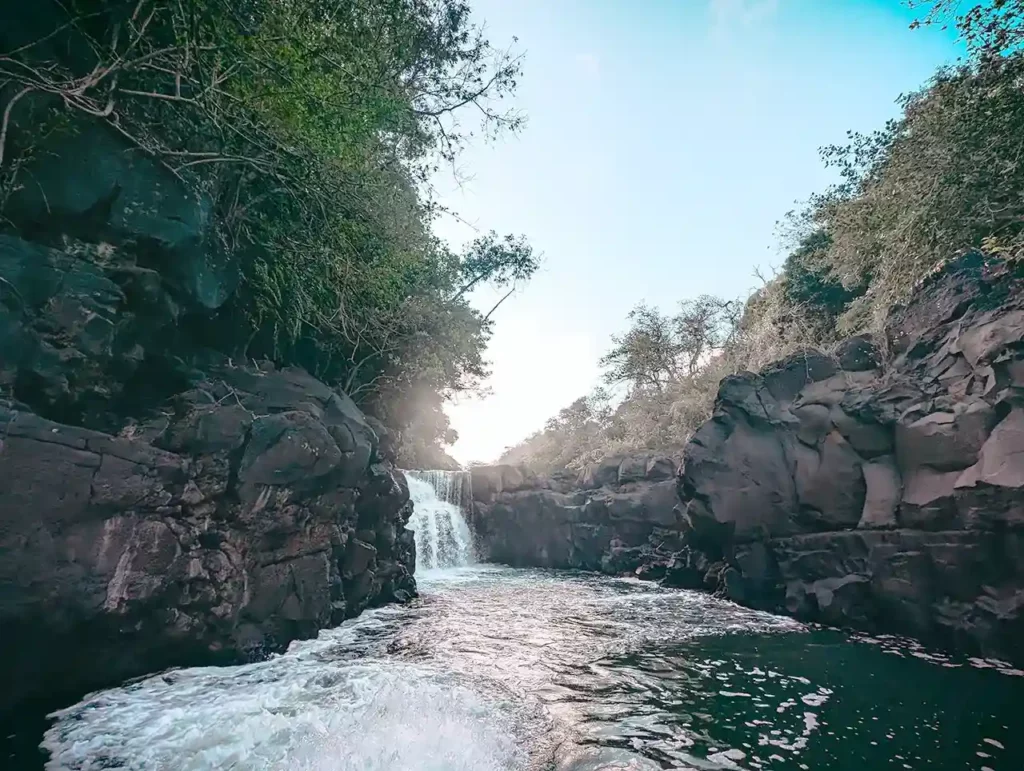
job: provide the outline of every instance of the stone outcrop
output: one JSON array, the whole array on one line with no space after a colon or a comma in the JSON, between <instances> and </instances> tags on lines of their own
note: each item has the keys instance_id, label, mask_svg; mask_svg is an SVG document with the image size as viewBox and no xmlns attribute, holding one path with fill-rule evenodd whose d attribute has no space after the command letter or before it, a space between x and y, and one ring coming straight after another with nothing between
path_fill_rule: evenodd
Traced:
<instances>
[{"instance_id":1,"label":"stone outcrop","mask_svg":"<svg viewBox=\"0 0 1024 771\"><path fill-rule=\"evenodd\" d=\"M536 477L523 468L505 465L472 468L473 509L472 522L478 552L483 558L516 566L583 569L619 573L636 569L666 540L676 539L676 515L675 462L669 457L642 455L607 458L586 468L579 476L566 474L552 477Z\"/></svg>"},{"instance_id":2,"label":"stone outcrop","mask_svg":"<svg viewBox=\"0 0 1024 771\"><path fill-rule=\"evenodd\" d=\"M1024 361L1024 268L970 253L955 260L920 285L908 305L892 310L882 340L854 336L827 355L814 349L796 353L758 373L741 373L722 380L713 415L688 442L674 483L676 463L670 458L607 458L576 477L535 479L519 468L491 467L474 470L474 522L485 556L504 563L633 573L673 586L717 592L743 604L834 625L915 636L932 643L1024 662Z\"/></svg>"},{"instance_id":3,"label":"stone outcrop","mask_svg":"<svg viewBox=\"0 0 1024 771\"><path fill-rule=\"evenodd\" d=\"M395 439L346 397L301 370L233 362L224 352L245 350L245 336L214 341L210 328L230 336L242 254L225 255L213 233L213 203L183 187L175 176L98 124L85 124L49 136L20 172L32 180L6 197L0 232L0 714L27 704L61 706L92 689L174 665L236 661L274 651L378 603L407 600L415 593L413 537L405 527L412 509L403 475L394 473ZM33 95L21 100L11 116L8 148L19 144L41 104Z\"/></svg>"},{"instance_id":4,"label":"stone outcrop","mask_svg":"<svg viewBox=\"0 0 1024 771\"><path fill-rule=\"evenodd\" d=\"M887 363L866 337L849 340L831 357L811 350L793 355L758 374L742 373L723 380L713 416L688 443L678 481L687 546L664 565L669 583L716 589L739 602L838 625L900 633L1021 661L1024 636L1024 278L1011 266L973 254L958 259L920 286L910 304L893 311L886 328Z\"/></svg>"},{"instance_id":5,"label":"stone outcrop","mask_svg":"<svg viewBox=\"0 0 1024 771\"><path fill-rule=\"evenodd\" d=\"M353 403L303 372L226 368L170 402L168 414L116 436L52 422L10 402L0 404L0 661L0 711L32 697L66 691L79 692L172 665L238 660L273 651L359 613L366 605L409 599L415 592L413 534L404 527L412 510L403 476L393 474L373 431Z\"/></svg>"}]
</instances>

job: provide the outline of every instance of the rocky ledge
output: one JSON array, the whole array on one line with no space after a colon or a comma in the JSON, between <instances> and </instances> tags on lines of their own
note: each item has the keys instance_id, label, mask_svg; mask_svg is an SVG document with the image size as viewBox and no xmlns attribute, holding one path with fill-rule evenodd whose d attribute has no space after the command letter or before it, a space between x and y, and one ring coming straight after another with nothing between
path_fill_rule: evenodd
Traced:
<instances>
[{"instance_id":1,"label":"rocky ledge","mask_svg":"<svg viewBox=\"0 0 1024 771\"><path fill-rule=\"evenodd\" d=\"M414 593L414 540L405 525L412 510L403 475L393 473L370 425L352 403L303 372L227 368L172 400L167 416L117 436L49 421L12 402L0 403L0 688L0 713L32 698L74 694L170 666L237 661L274 651L356 614L368 605L409 599Z\"/></svg>"},{"instance_id":2,"label":"rocky ledge","mask_svg":"<svg viewBox=\"0 0 1024 771\"><path fill-rule=\"evenodd\" d=\"M687 443L675 483L673 459L648 456L606 459L577 477L537 478L511 466L474 469L474 523L484 557L506 563L635 573L673 586L713 591L747 605L834 625L914 636L938 645L1024 662L1024 362L1024 270L974 253L950 263L920 286L910 304L892 311L883 338L852 337L831 353L804 350L757 373L739 373L722 381L713 416Z\"/></svg>"},{"instance_id":3,"label":"rocky ledge","mask_svg":"<svg viewBox=\"0 0 1024 771\"><path fill-rule=\"evenodd\" d=\"M713 416L688 443L678 480L686 547L658 567L674 585L715 588L738 602L844 627L906 634L952 647L1024 661L1024 446L1024 280L1020 268L972 253L954 261L919 287L912 302L891 312L883 342L888 361L872 341L862 336L848 340L830 357L814 350L798 353L757 374L742 373L723 380Z\"/></svg>"},{"instance_id":4,"label":"rocky ledge","mask_svg":"<svg viewBox=\"0 0 1024 771\"><path fill-rule=\"evenodd\" d=\"M579 475L537 476L523 468L505 465L472 468L473 511L471 523L477 543L477 552L485 559L510 565L597 570L613 574L633 571L660 556L667 557L680 547L676 507L675 461L671 457L652 455L610 457L591 465Z\"/></svg>"}]
</instances>

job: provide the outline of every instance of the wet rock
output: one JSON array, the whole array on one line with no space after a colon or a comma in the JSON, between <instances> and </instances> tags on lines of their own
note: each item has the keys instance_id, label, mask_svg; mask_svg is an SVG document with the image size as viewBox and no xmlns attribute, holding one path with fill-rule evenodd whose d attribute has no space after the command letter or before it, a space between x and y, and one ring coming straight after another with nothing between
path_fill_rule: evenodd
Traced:
<instances>
[{"instance_id":1,"label":"wet rock","mask_svg":"<svg viewBox=\"0 0 1024 771\"><path fill-rule=\"evenodd\" d=\"M694 589L704 589L704 577L708 570L709 565L706 557L703 553L686 548L673 555L666 567L665 575L662 580L663 585L675 588Z\"/></svg>"},{"instance_id":2,"label":"wet rock","mask_svg":"<svg viewBox=\"0 0 1024 771\"><path fill-rule=\"evenodd\" d=\"M342 571L344 577L352 577L363 573L376 561L377 551L375 547L354 537L349 541Z\"/></svg>"}]
</instances>

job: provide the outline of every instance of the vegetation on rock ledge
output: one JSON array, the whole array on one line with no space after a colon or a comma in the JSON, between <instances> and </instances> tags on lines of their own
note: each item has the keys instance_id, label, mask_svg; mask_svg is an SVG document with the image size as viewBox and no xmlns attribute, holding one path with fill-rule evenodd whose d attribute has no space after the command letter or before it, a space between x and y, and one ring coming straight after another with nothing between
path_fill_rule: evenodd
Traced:
<instances>
[{"instance_id":1,"label":"vegetation on rock ledge","mask_svg":"<svg viewBox=\"0 0 1024 771\"><path fill-rule=\"evenodd\" d=\"M922 90L899 98L903 115L872 134L849 133L846 143L822 148L823 161L838 172L838 182L786 217L782 231L790 250L782 269L746 300L732 302L706 297L684 302L676 315L668 316L641 304L630 314L628 331L614 340L604 361L608 383L626 385L625 397L614 407L603 388L571 404L548 422L544 429L506 451L501 461L526 464L541 472L580 468L602 456L637 450L680 451L692 433L709 417L721 377L743 370L755 370L802 347L828 348L846 335L880 333L889 310L909 297L914 285L959 252L974 248L1015 260L1024 255L1024 1L1004 0L976 5L951 0L910 0L924 15L915 25L955 23L970 52L969 61L940 70Z\"/></svg>"},{"instance_id":2,"label":"vegetation on rock ledge","mask_svg":"<svg viewBox=\"0 0 1024 771\"><path fill-rule=\"evenodd\" d=\"M191 340L234 356L301 365L323 380L344 389L395 428L424 433L409 442L426 447L455 439L440 406L449 394L476 387L487 371L483 353L492 321L467 303L468 293L483 282L514 288L533 273L538 260L524 238L486 233L458 254L432 234L432 221L444 211L430 198L430 176L453 162L471 137L518 130L524 118L506 105L520 74L516 54L490 45L462 0L105 0L98 2L45 0L0 12L0 179L5 230L25 230L18 197L32 184L31 165L41 155L58 154L67 136L99 124L137 156L150 158L197 195L209 219L207 254L237 264L240 285L215 313L195 316L187 328ZM139 261L145 246L104 235L127 262ZM66 234L49 227L54 246Z\"/></svg>"}]
</instances>

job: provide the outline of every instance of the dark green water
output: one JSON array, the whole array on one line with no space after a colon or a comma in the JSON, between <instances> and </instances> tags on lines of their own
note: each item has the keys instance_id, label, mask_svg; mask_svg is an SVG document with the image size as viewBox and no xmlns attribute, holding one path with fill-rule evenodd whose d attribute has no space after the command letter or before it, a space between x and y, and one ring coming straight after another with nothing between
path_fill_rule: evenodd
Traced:
<instances>
[{"instance_id":1,"label":"dark green water","mask_svg":"<svg viewBox=\"0 0 1024 771\"><path fill-rule=\"evenodd\" d=\"M1024 769L1024 750L1021 739L1024 693L1020 679L967 666L949 667L921 660L897 647L851 643L846 636L830 631L769 637L736 635L610 658L608 667L634 673L632 678L648 696L632 695L652 708L647 714L661 724L654 730L644 729L643 718L624 718L623 725L636 725L631 737L646 755L672 763L671 735L686 734L706 758L717 747L738 748L746 754L746 764L756 766L755 759L770 768L846 769ZM808 682L823 697L808 700Z\"/></svg>"},{"instance_id":2,"label":"dark green water","mask_svg":"<svg viewBox=\"0 0 1024 771\"><path fill-rule=\"evenodd\" d=\"M820 771L873 771L877 769L961 769L1023 771L1024 762L1024 675L999 662L950 659L895 639L857 640L837 632L807 629L791 621L747 610L700 594L667 590L649 584L581 575L473 567L419 577L424 598L409 607L380 609L268 662L232 668L184 670L99 694L64 712L47 736L52 768L92 771L102 768L207 770L212 769L483 771L518 769L796 769Z\"/></svg>"}]
</instances>

